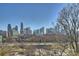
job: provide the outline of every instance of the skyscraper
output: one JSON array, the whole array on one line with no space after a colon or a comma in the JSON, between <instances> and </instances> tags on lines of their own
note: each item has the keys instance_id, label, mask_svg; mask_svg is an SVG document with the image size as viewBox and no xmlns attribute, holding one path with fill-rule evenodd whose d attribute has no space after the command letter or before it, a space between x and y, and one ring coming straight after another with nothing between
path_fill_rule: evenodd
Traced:
<instances>
[{"instance_id":1,"label":"skyscraper","mask_svg":"<svg viewBox=\"0 0 79 59\"><path fill-rule=\"evenodd\" d=\"M11 24L8 24L7 31L8 29L8 37L11 37L12 35L12 31Z\"/></svg>"},{"instance_id":2,"label":"skyscraper","mask_svg":"<svg viewBox=\"0 0 79 59\"><path fill-rule=\"evenodd\" d=\"M18 38L19 32L18 31L18 27L16 26L12 29L13 35L12 37L14 38Z\"/></svg>"},{"instance_id":3,"label":"skyscraper","mask_svg":"<svg viewBox=\"0 0 79 59\"><path fill-rule=\"evenodd\" d=\"M15 29L17 32L18 30L18 26L16 24Z\"/></svg>"},{"instance_id":4,"label":"skyscraper","mask_svg":"<svg viewBox=\"0 0 79 59\"><path fill-rule=\"evenodd\" d=\"M39 28L41 29L37 29L33 31L34 36L35 35L39 35L37 36L42 35L44 35L44 27Z\"/></svg>"},{"instance_id":5,"label":"skyscraper","mask_svg":"<svg viewBox=\"0 0 79 59\"><path fill-rule=\"evenodd\" d=\"M24 29L24 34L27 36L32 35L32 31L30 27L28 27Z\"/></svg>"},{"instance_id":6,"label":"skyscraper","mask_svg":"<svg viewBox=\"0 0 79 59\"><path fill-rule=\"evenodd\" d=\"M20 34L23 34L23 23L21 22L20 30Z\"/></svg>"},{"instance_id":7,"label":"skyscraper","mask_svg":"<svg viewBox=\"0 0 79 59\"><path fill-rule=\"evenodd\" d=\"M40 29L40 35L44 35L44 27L43 27L41 28Z\"/></svg>"},{"instance_id":8,"label":"skyscraper","mask_svg":"<svg viewBox=\"0 0 79 59\"><path fill-rule=\"evenodd\" d=\"M46 34L54 34L55 30L52 28L46 28Z\"/></svg>"},{"instance_id":9,"label":"skyscraper","mask_svg":"<svg viewBox=\"0 0 79 59\"><path fill-rule=\"evenodd\" d=\"M39 36L40 35L40 31L41 30L37 29L33 31L33 35L35 35Z\"/></svg>"}]
</instances>

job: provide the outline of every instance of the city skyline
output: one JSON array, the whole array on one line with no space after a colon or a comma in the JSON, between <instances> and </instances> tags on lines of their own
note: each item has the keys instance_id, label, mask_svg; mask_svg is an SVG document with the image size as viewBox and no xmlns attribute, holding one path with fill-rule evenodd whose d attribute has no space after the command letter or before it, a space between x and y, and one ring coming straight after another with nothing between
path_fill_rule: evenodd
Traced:
<instances>
[{"instance_id":1,"label":"city skyline","mask_svg":"<svg viewBox=\"0 0 79 59\"><path fill-rule=\"evenodd\" d=\"M26 27L31 27L32 29L33 30L39 28L44 27L48 28L46 27L52 27L53 23L55 26L57 15L58 17L58 12L63 8L65 4L0 4L0 30L7 30L7 25L9 24L13 25L11 26L13 27L17 25L19 27L20 27L20 23L23 22L25 28Z\"/></svg>"}]
</instances>

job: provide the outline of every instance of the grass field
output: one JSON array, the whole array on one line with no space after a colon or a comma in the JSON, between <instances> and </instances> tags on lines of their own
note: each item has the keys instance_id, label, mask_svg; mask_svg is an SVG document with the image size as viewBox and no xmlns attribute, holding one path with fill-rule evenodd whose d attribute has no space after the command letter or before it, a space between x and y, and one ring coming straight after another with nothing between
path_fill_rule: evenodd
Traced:
<instances>
[{"instance_id":1,"label":"grass field","mask_svg":"<svg viewBox=\"0 0 79 59\"><path fill-rule=\"evenodd\" d=\"M70 46L66 46L61 44L47 45L18 45L15 44L11 45L4 45L0 46L0 55L3 56L76 56L74 55L78 56L77 55L79 56L79 53L75 53L72 48L71 50L69 47Z\"/></svg>"}]
</instances>

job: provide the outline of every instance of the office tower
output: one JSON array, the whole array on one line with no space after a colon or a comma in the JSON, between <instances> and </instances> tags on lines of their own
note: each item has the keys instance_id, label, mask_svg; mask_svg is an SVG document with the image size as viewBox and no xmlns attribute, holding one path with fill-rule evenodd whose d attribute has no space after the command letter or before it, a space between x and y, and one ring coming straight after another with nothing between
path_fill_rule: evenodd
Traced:
<instances>
[{"instance_id":1,"label":"office tower","mask_svg":"<svg viewBox=\"0 0 79 59\"><path fill-rule=\"evenodd\" d=\"M55 32L53 28L47 28L46 30L46 34L54 34Z\"/></svg>"},{"instance_id":2,"label":"office tower","mask_svg":"<svg viewBox=\"0 0 79 59\"><path fill-rule=\"evenodd\" d=\"M13 38L18 38L19 33L18 30L18 26L15 26L12 30L13 34Z\"/></svg>"},{"instance_id":3,"label":"office tower","mask_svg":"<svg viewBox=\"0 0 79 59\"><path fill-rule=\"evenodd\" d=\"M44 27L43 27L41 28L40 29L40 35L44 35Z\"/></svg>"},{"instance_id":4,"label":"office tower","mask_svg":"<svg viewBox=\"0 0 79 59\"><path fill-rule=\"evenodd\" d=\"M1 36L3 31L1 30L0 30L0 34Z\"/></svg>"},{"instance_id":5,"label":"office tower","mask_svg":"<svg viewBox=\"0 0 79 59\"><path fill-rule=\"evenodd\" d=\"M8 37L11 37L12 35L12 31L11 24L8 24L7 31L8 29Z\"/></svg>"},{"instance_id":6,"label":"office tower","mask_svg":"<svg viewBox=\"0 0 79 59\"><path fill-rule=\"evenodd\" d=\"M17 32L18 30L18 26L16 24L15 29Z\"/></svg>"},{"instance_id":7,"label":"office tower","mask_svg":"<svg viewBox=\"0 0 79 59\"><path fill-rule=\"evenodd\" d=\"M27 36L32 35L32 29L31 31L30 27L28 27L24 29L24 34Z\"/></svg>"},{"instance_id":8,"label":"office tower","mask_svg":"<svg viewBox=\"0 0 79 59\"><path fill-rule=\"evenodd\" d=\"M6 35L6 31L0 30L0 41L4 42L5 41L7 36Z\"/></svg>"},{"instance_id":9,"label":"office tower","mask_svg":"<svg viewBox=\"0 0 79 59\"><path fill-rule=\"evenodd\" d=\"M33 35L38 35L36 36L40 35L40 30L38 29L33 31Z\"/></svg>"},{"instance_id":10,"label":"office tower","mask_svg":"<svg viewBox=\"0 0 79 59\"><path fill-rule=\"evenodd\" d=\"M36 35L44 35L44 27L39 28L41 29L37 29L33 31L33 34Z\"/></svg>"},{"instance_id":11,"label":"office tower","mask_svg":"<svg viewBox=\"0 0 79 59\"><path fill-rule=\"evenodd\" d=\"M20 30L20 34L23 34L23 23L21 22Z\"/></svg>"},{"instance_id":12,"label":"office tower","mask_svg":"<svg viewBox=\"0 0 79 59\"><path fill-rule=\"evenodd\" d=\"M0 30L0 35L3 35L1 36L6 37L6 31Z\"/></svg>"}]
</instances>

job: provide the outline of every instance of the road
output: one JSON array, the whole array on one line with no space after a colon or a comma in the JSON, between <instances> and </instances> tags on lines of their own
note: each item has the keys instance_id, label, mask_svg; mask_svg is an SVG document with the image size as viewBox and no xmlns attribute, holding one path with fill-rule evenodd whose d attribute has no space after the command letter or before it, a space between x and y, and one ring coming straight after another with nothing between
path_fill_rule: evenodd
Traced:
<instances>
[{"instance_id":1,"label":"road","mask_svg":"<svg viewBox=\"0 0 79 59\"><path fill-rule=\"evenodd\" d=\"M35 42L31 43L27 42L28 43L0 43L0 46L5 45L11 46L14 45L53 45L58 43L56 43L47 42L45 43L41 43Z\"/></svg>"}]
</instances>

